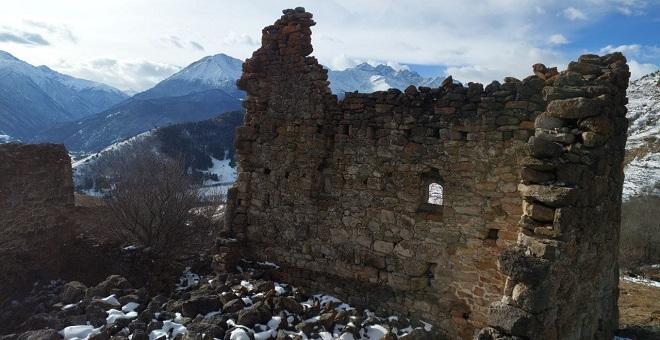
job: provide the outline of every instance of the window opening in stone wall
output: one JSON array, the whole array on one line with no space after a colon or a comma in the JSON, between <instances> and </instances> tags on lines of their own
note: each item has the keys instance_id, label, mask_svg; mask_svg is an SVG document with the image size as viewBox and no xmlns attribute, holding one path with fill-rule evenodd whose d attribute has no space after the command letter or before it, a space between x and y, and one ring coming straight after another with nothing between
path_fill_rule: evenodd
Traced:
<instances>
[{"instance_id":1,"label":"window opening in stone wall","mask_svg":"<svg viewBox=\"0 0 660 340\"><path fill-rule=\"evenodd\" d=\"M441 214L445 203L445 196L446 184L440 175L438 169L432 168L431 170L422 174L420 190L420 205L417 211L424 213Z\"/></svg>"},{"instance_id":2,"label":"window opening in stone wall","mask_svg":"<svg viewBox=\"0 0 660 340\"><path fill-rule=\"evenodd\" d=\"M428 198L427 203L434 205L441 206L443 205L443 188L441 184L433 182L429 184L428 189Z\"/></svg>"}]
</instances>

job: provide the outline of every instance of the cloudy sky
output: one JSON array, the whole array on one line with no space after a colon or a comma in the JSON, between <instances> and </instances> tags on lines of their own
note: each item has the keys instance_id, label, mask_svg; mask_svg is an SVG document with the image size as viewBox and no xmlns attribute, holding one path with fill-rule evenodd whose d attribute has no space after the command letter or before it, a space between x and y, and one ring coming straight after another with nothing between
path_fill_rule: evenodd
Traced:
<instances>
[{"instance_id":1,"label":"cloudy sky","mask_svg":"<svg viewBox=\"0 0 660 340\"><path fill-rule=\"evenodd\" d=\"M425 75L452 75L463 82L472 81L488 82L508 76L523 77L531 73L531 65L538 62L561 67L581 54L622 51L627 55L634 77L656 70L660 64L660 0L410 0L406 1L372 0L225 1L221 0L3 0L0 15L0 48L34 65L45 64L56 70L76 76L107 83L123 90L139 91L147 88L201 57L222 52L244 60L258 47L262 28L280 17L281 9L303 6L313 13L317 24L313 29L314 53L324 65L336 69L351 67L362 61L387 63L396 67L409 67Z\"/></svg>"}]
</instances>

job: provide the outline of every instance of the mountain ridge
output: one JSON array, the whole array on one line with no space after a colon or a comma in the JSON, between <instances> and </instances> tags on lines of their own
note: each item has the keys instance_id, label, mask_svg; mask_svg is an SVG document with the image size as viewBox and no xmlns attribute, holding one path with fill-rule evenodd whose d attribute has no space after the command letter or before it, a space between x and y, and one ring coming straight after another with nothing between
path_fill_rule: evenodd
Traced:
<instances>
[{"instance_id":1,"label":"mountain ridge","mask_svg":"<svg viewBox=\"0 0 660 340\"><path fill-rule=\"evenodd\" d=\"M4 89L0 93L0 132L12 136L17 139L29 139L37 132L59 123L75 120L106 109L125 100L129 97L119 90L104 84L74 77L57 72L45 66L35 66L19 59L5 51L0 51L0 88Z\"/></svg>"}]
</instances>

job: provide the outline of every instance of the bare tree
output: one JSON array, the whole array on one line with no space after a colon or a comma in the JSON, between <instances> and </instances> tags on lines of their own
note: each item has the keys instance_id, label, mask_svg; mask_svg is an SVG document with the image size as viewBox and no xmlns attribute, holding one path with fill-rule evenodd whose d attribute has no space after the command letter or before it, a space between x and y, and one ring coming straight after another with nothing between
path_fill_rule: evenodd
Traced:
<instances>
[{"instance_id":1,"label":"bare tree","mask_svg":"<svg viewBox=\"0 0 660 340\"><path fill-rule=\"evenodd\" d=\"M660 221L657 220L658 208L660 205L660 198L649 195L645 196L634 197L622 204L622 219L619 252L619 263L623 268L632 269L640 266L656 264L660 262Z\"/></svg>"},{"instance_id":2,"label":"bare tree","mask_svg":"<svg viewBox=\"0 0 660 340\"><path fill-rule=\"evenodd\" d=\"M177 255L184 255L185 250L197 249L200 244L211 239L209 234L213 232L213 223L207 213L210 209L203 209L210 204L200 192L199 187L187 173L182 161L174 160L150 151L134 153L122 158L116 166L116 177L109 204L116 219L116 225L112 228L115 235L124 242L150 249L153 255L166 257Z\"/></svg>"}]
</instances>

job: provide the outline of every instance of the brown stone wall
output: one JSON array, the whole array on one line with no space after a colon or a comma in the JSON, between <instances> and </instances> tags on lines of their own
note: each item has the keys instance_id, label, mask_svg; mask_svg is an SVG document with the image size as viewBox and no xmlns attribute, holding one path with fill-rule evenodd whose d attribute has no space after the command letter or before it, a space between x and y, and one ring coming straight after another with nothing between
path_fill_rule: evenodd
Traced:
<instances>
[{"instance_id":1,"label":"brown stone wall","mask_svg":"<svg viewBox=\"0 0 660 340\"><path fill-rule=\"evenodd\" d=\"M484 339L495 338L497 333L534 339L611 339L618 325L618 245L623 174L622 166L628 121L625 117L627 100L625 93L628 83L629 73L625 57L619 53L605 56L583 55L542 90L548 107L535 121L536 135L529 140L530 156L524 160L522 167L522 184L518 187L523 199L523 213L517 245L505 251L499 258L500 269L508 276L503 300L491 306L490 323L496 328L484 330Z\"/></svg>"},{"instance_id":2,"label":"brown stone wall","mask_svg":"<svg viewBox=\"0 0 660 340\"><path fill-rule=\"evenodd\" d=\"M16 195L20 193L26 204L39 205L47 205L65 207L72 207L74 203L73 196L73 187L70 158L64 146L60 144L41 144L31 145L11 143L0 145L0 188L4 197L9 197L10 194Z\"/></svg>"},{"instance_id":3,"label":"brown stone wall","mask_svg":"<svg viewBox=\"0 0 660 340\"><path fill-rule=\"evenodd\" d=\"M73 238L75 232L68 218L74 205L70 158L63 145L47 144L34 145L4 144L0 146L0 270L3 274L3 279L0 285L0 302L11 293L30 288L33 281L38 279L53 278L61 271L62 264L59 258L64 243Z\"/></svg>"},{"instance_id":4,"label":"brown stone wall","mask_svg":"<svg viewBox=\"0 0 660 340\"><path fill-rule=\"evenodd\" d=\"M528 164L528 139L533 147L546 131L535 130L535 121L546 108L548 97L589 91L579 75L535 65L536 74L525 79L506 78L504 83L456 85L449 77L441 87L383 91L370 94L348 93L341 102L329 92L326 72L310 54L312 17L302 9L286 10L280 20L263 30L262 45L245 64L239 86L247 92L245 125L237 130L236 146L240 170L238 180L229 193L226 224L242 244L244 258L272 261L283 267L284 279L340 295L354 303L421 317L440 327L450 338L469 338L480 328L488 324L489 304L500 300L508 272L498 270L497 256L526 238L518 233L518 223L523 212L518 185L522 176L536 175L548 181L559 177L522 166ZM445 201L441 207L426 204L428 185L433 182L443 185ZM525 210L544 221L555 219L554 211L526 203ZM602 191L593 193L597 198L613 198L620 193L620 181ZM591 137L569 128L562 136L580 145ZM605 230L619 224L614 211L600 218L611 222ZM595 246L613 256L617 253L610 243ZM625 136L625 126L612 126L612 134ZM607 159L611 167L621 163L616 155ZM602 283L601 293L609 293L612 287ZM571 149L561 143L549 148ZM562 87L567 81L577 92Z\"/></svg>"}]
</instances>

